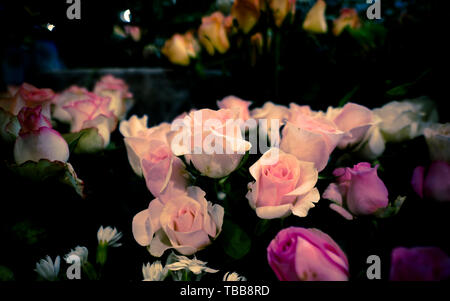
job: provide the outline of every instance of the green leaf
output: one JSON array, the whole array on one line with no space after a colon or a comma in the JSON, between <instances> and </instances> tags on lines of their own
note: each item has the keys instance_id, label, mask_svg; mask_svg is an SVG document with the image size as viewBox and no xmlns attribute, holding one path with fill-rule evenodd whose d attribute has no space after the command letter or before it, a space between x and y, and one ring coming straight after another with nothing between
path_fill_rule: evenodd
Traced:
<instances>
[{"instance_id":1,"label":"green leaf","mask_svg":"<svg viewBox=\"0 0 450 301\"><path fill-rule=\"evenodd\" d=\"M406 198L405 196L398 196L394 202L389 204L388 207L377 210L374 215L379 218L388 218L394 216L398 213Z\"/></svg>"},{"instance_id":2,"label":"green leaf","mask_svg":"<svg viewBox=\"0 0 450 301\"><path fill-rule=\"evenodd\" d=\"M260 219L257 223L255 229L255 235L258 237L262 236L270 227L271 225L271 220L269 219Z\"/></svg>"},{"instance_id":3,"label":"green leaf","mask_svg":"<svg viewBox=\"0 0 450 301\"><path fill-rule=\"evenodd\" d=\"M239 226L227 219L225 219L223 224L222 231L220 235L223 247L226 254L234 259L240 259L246 255L250 250L251 246L251 242L250 238Z\"/></svg>"},{"instance_id":4,"label":"green leaf","mask_svg":"<svg viewBox=\"0 0 450 301\"><path fill-rule=\"evenodd\" d=\"M0 281L10 281L14 280L14 275L12 271L8 268L4 266L0 265Z\"/></svg>"},{"instance_id":5,"label":"green leaf","mask_svg":"<svg viewBox=\"0 0 450 301\"><path fill-rule=\"evenodd\" d=\"M357 85L350 91L340 100L338 105L339 107L343 107L346 103L348 103L353 96L358 90L359 89L359 85Z\"/></svg>"},{"instance_id":6,"label":"green leaf","mask_svg":"<svg viewBox=\"0 0 450 301\"><path fill-rule=\"evenodd\" d=\"M75 149L81 137L87 133L87 130L83 130L78 132L72 133L67 133L62 135L63 137L66 141L69 147L70 153L72 153Z\"/></svg>"}]
</instances>

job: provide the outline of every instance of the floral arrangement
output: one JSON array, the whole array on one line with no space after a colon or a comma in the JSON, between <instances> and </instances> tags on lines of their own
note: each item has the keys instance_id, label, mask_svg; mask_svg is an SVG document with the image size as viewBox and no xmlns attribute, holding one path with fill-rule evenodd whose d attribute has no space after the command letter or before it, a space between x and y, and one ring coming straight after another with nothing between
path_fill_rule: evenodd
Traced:
<instances>
[{"instance_id":1,"label":"floral arrangement","mask_svg":"<svg viewBox=\"0 0 450 301\"><path fill-rule=\"evenodd\" d=\"M371 109L351 102L319 112L299 103L291 103L289 107L269 102L250 110L251 102L231 95L217 102L217 108L192 109L171 121L148 127L148 115L125 117L132 103L132 95L123 80L107 75L96 83L92 93L84 88L73 86L59 93L25 84L10 91L0 102L0 129L2 142L12 158L6 165L16 174L38 181L51 178L72 186L80 197L84 197L84 182L79 179L71 162L72 154L88 156L111 148L111 135L117 127L124 146L123 158L127 157L130 169L152 195L152 199L128 200L141 207L128 222L130 229L100 228L97 234L98 242L95 265L88 262L88 248L77 246L64 257L66 264L80 263L84 274L90 279L101 279L109 247L120 247L124 242L118 242L124 234L132 236L135 242L127 241L146 250L142 268L142 280L196 280L213 277L228 281L259 279L339 281L360 278L368 255L364 249L351 250L349 246L354 245L355 233L374 236L386 224L408 214L403 207L419 202L420 207L432 206L447 213L450 196L449 124L439 124L433 101L426 97L390 102L380 108ZM398 245L386 251L390 254L389 280L442 280L450 278L450 258L440 245L422 245L418 244ZM429 157L408 168L408 187L396 183L394 162L414 145L424 145ZM60 256L53 261L49 256L36 264L36 271L41 279L52 280L62 279ZM251 273L244 262L250 258L259 263ZM343 224L347 232L336 233L333 228Z\"/></svg>"}]
</instances>

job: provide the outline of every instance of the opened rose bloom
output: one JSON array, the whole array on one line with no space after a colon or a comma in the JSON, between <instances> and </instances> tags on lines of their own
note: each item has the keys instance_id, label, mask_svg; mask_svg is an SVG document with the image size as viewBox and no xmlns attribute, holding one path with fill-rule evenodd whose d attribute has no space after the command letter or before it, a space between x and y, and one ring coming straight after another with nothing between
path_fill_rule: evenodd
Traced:
<instances>
[{"instance_id":1,"label":"opened rose bloom","mask_svg":"<svg viewBox=\"0 0 450 301\"><path fill-rule=\"evenodd\" d=\"M276 132L282 126L289 116L290 114L289 108L284 106L275 104L271 102L267 102L260 108L253 109L250 113L251 118L258 120L266 120L267 124L267 129L271 131L272 125L277 125Z\"/></svg>"},{"instance_id":2,"label":"opened rose bloom","mask_svg":"<svg viewBox=\"0 0 450 301\"><path fill-rule=\"evenodd\" d=\"M0 108L13 115L17 116L20 111L24 107L34 108L41 105L41 112L45 117L50 118L51 116L51 102L55 94L51 89L39 89L34 86L27 83L23 83L16 92L14 96L10 98L5 98L0 100Z\"/></svg>"},{"instance_id":3,"label":"opened rose bloom","mask_svg":"<svg viewBox=\"0 0 450 301\"><path fill-rule=\"evenodd\" d=\"M231 9L231 14L237 21L241 30L246 34L255 26L259 19L260 15L260 0L235 0Z\"/></svg>"},{"instance_id":4,"label":"opened rose bloom","mask_svg":"<svg viewBox=\"0 0 450 301\"><path fill-rule=\"evenodd\" d=\"M428 126L424 129L424 134L428 147L431 159L437 161L443 161L450 162L450 122L445 124L432 124Z\"/></svg>"},{"instance_id":5,"label":"opened rose bloom","mask_svg":"<svg viewBox=\"0 0 450 301\"><path fill-rule=\"evenodd\" d=\"M285 153L277 148L272 148L263 155L255 164L250 167L250 172L255 181L248 184L249 191L246 196L249 201L250 206L255 210L258 217L265 219L269 219L285 217L292 213L300 217L306 217L308 212L320 198L320 194L315 186L318 178L318 172L313 163L309 162L299 161L295 156Z\"/></svg>"},{"instance_id":6,"label":"opened rose bloom","mask_svg":"<svg viewBox=\"0 0 450 301\"><path fill-rule=\"evenodd\" d=\"M295 13L295 5L296 1L294 0L269 0L268 4L273 14L274 19L277 27L281 27L282 24L288 14L290 13L292 17L292 19Z\"/></svg>"},{"instance_id":7,"label":"opened rose bloom","mask_svg":"<svg viewBox=\"0 0 450 301\"><path fill-rule=\"evenodd\" d=\"M78 100L82 100L88 98L90 92L86 88L73 85L67 89L62 92L57 94L53 99L54 109L53 108L52 118L56 119L62 122L69 123L72 118L70 114L62 107Z\"/></svg>"},{"instance_id":8,"label":"opened rose bloom","mask_svg":"<svg viewBox=\"0 0 450 301\"><path fill-rule=\"evenodd\" d=\"M118 119L122 119L125 117L127 109L127 103L131 104L131 99L133 96L129 89L128 85L121 79L115 77L109 74L102 77L95 85L94 89L94 93L104 97L108 97L111 99L108 107Z\"/></svg>"},{"instance_id":9,"label":"opened rose bloom","mask_svg":"<svg viewBox=\"0 0 450 301\"><path fill-rule=\"evenodd\" d=\"M326 33L328 29L325 16L326 2L323 0L318 0L311 8L307 14L303 23L303 29L308 32L321 34Z\"/></svg>"},{"instance_id":10,"label":"opened rose bloom","mask_svg":"<svg viewBox=\"0 0 450 301\"><path fill-rule=\"evenodd\" d=\"M329 206L345 218L349 220L353 219L353 216L374 214L380 209L388 207L388 191L385 185L377 174L378 165L372 168L370 163L362 162L350 168L338 168L334 170L333 175L337 177L337 182L329 185L323 194L323 198L328 199L335 203Z\"/></svg>"},{"instance_id":11,"label":"opened rose bloom","mask_svg":"<svg viewBox=\"0 0 450 301\"><path fill-rule=\"evenodd\" d=\"M433 161L427 169L423 166L418 166L414 169L411 184L415 192L422 198L427 198L442 202L450 202L450 163L443 161Z\"/></svg>"},{"instance_id":12,"label":"opened rose bloom","mask_svg":"<svg viewBox=\"0 0 450 301\"><path fill-rule=\"evenodd\" d=\"M267 251L267 256L269 264L279 280L284 281L346 281L349 277L349 265L346 255L332 238L323 232L317 229L308 229L297 227L291 227L286 229L281 230L268 246Z\"/></svg>"},{"instance_id":13,"label":"opened rose bloom","mask_svg":"<svg viewBox=\"0 0 450 301\"><path fill-rule=\"evenodd\" d=\"M215 12L209 16L207 16L202 18L202 23L198 30L198 35L200 43L202 44L210 55L213 55L216 51L222 54L228 50L230 46L229 41L227 35L226 23L226 19L221 12Z\"/></svg>"},{"instance_id":14,"label":"opened rose bloom","mask_svg":"<svg viewBox=\"0 0 450 301\"><path fill-rule=\"evenodd\" d=\"M171 63L179 65L186 66L190 64L192 58L196 58L200 50L200 45L191 32L187 32L183 35L179 34L174 34L170 39L166 41L161 51L169 60Z\"/></svg>"},{"instance_id":15,"label":"opened rose bloom","mask_svg":"<svg viewBox=\"0 0 450 301\"><path fill-rule=\"evenodd\" d=\"M335 36L339 36L344 30L347 26L348 27L352 29L356 29L360 27L361 23L356 10L352 8L345 8L341 10L340 15L338 18L333 21L333 33Z\"/></svg>"},{"instance_id":16,"label":"opened rose bloom","mask_svg":"<svg viewBox=\"0 0 450 301\"><path fill-rule=\"evenodd\" d=\"M23 107L18 116L21 127L19 135L16 140L14 146L14 159L17 164L21 164L27 161L32 161L37 162L42 159L46 159L50 161L57 161L66 162L69 157L69 150L67 142L64 139L57 131L53 129L49 120L43 115L41 105L33 108Z\"/></svg>"},{"instance_id":17,"label":"opened rose bloom","mask_svg":"<svg viewBox=\"0 0 450 301\"><path fill-rule=\"evenodd\" d=\"M224 213L224 209L219 205L213 205L205 199L205 193L199 187L188 187L186 195L179 195L167 201L163 201L157 198L150 202L148 209L142 211L134 217L132 225L133 235L136 241L142 246L148 246L149 253L153 256L158 257L162 256L165 250L173 248L184 255L191 255L209 245L220 234L222 227Z\"/></svg>"},{"instance_id":18,"label":"opened rose bloom","mask_svg":"<svg viewBox=\"0 0 450 301\"><path fill-rule=\"evenodd\" d=\"M314 114L305 109L299 110L300 109L292 110L290 116L286 125L283 129L280 147L284 152L292 154L302 161L314 162L318 171L322 171L327 164L331 153L340 141L344 134L334 123L321 114Z\"/></svg>"},{"instance_id":19,"label":"opened rose bloom","mask_svg":"<svg viewBox=\"0 0 450 301\"><path fill-rule=\"evenodd\" d=\"M79 140L75 152L95 152L105 148L109 144L111 132L116 128L117 122L117 118L109 108L110 98L101 97L91 92L86 99L75 101L63 107L72 117L71 124L71 132L74 133L78 132L84 129L93 129L87 133L82 135Z\"/></svg>"},{"instance_id":20,"label":"opened rose bloom","mask_svg":"<svg viewBox=\"0 0 450 301\"><path fill-rule=\"evenodd\" d=\"M435 281L450 280L450 258L442 249L435 247L416 247L412 248L396 247L391 254L391 266L389 279L392 281Z\"/></svg>"},{"instance_id":21,"label":"opened rose bloom","mask_svg":"<svg viewBox=\"0 0 450 301\"><path fill-rule=\"evenodd\" d=\"M220 109L227 109L234 110L238 112L238 118L242 119L244 121L248 120L250 117L249 109L248 108L251 104L253 102L243 100L235 96L231 95L224 98L220 101L217 101L217 104Z\"/></svg>"},{"instance_id":22,"label":"opened rose bloom","mask_svg":"<svg viewBox=\"0 0 450 301\"><path fill-rule=\"evenodd\" d=\"M251 144L243 139L241 131L242 121L238 121L236 112L226 109L215 110L205 109L192 112L183 119L177 119L173 122L172 127L176 133L171 140L171 147L173 152L176 156L185 155L186 160L192 163L199 172L206 176L213 178L221 178L227 176L237 168L246 151L251 148Z\"/></svg>"}]
</instances>

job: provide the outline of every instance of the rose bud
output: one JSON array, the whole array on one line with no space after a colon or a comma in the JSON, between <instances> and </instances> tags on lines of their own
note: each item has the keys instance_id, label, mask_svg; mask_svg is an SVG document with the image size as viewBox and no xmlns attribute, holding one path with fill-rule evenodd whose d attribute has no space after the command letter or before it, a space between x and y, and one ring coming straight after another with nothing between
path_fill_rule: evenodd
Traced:
<instances>
[{"instance_id":1,"label":"rose bud","mask_svg":"<svg viewBox=\"0 0 450 301\"><path fill-rule=\"evenodd\" d=\"M329 206L347 219L353 219L353 216L374 214L377 210L388 207L388 190L377 174L378 164L372 169L370 163L362 162L356 165L352 168L338 168L334 170L333 175L337 177L337 182L329 185L321 197L335 202Z\"/></svg>"},{"instance_id":2,"label":"rose bud","mask_svg":"<svg viewBox=\"0 0 450 301\"><path fill-rule=\"evenodd\" d=\"M227 20L221 12L215 12L209 16L203 17L202 22L198 30L198 35L200 43L204 46L209 54L212 55L217 51L222 54L228 50L230 46L229 41L227 35L227 28L226 24Z\"/></svg>"},{"instance_id":3,"label":"rose bud","mask_svg":"<svg viewBox=\"0 0 450 301\"><path fill-rule=\"evenodd\" d=\"M131 105L131 99L133 96L129 89L128 85L121 79L115 77L109 74L104 76L98 81L96 83L94 89L94 93L99 95L103 97L108 97L111 99L109 103L109 108L118 119L122 119L125 117L127 109L127 102Z\"/></svg>"},{"instance_id":4,"label":"rose bud","mask_svg":"<svg viewBox=\"0 0 450 301\"><path fill-rule=\"evenodd\" d=\"M443 161L450 162L450 122L445 124L432 124L424 129L424 133L430 154L431 160L436 161Z\"/></svg>"},{"instance_id":5,"label":"rose bud","mask_svg":"<svg viewBox=\"0 0 450 301\"><path fill-rule=\"evenodd\" d=\"M272 148L263 155L255 164L250 167L250 172L256 182L249 183L249 191L246 196L249 201L250 206L255 210L258 217L265 219L269 219L285 217L292 213L300 217L306 217L308 212L320 198L320 194L315 186L318 178L318 172L313 163L309 162L300 161L293 155L287 154L276 148Z\"/></svg>"},{"instance_id":6,"label":"rose bud","mask_svg":"<svg viewBox=\"0 0 450 301\"><path fill-rule=\"evenodd\" d=\"M282 24L288 14L291 13L292 18L292 20L295 13L296 4L296 0L269 0L268 4L273 14L274 20L277 27L281 27Z\"/></svg>"},{"instance_id":7,"label":"rose bud","mask_svg":"<svg viewBox=\"0 0 450 301\"><path fill-rule=\"evenodd\" d=\"M235 0L231 9L231 14L237 21L241 30L246 34L253 28L258 21L260 14L260 5L259 0Z\"/></svg>"},{"instance_id":8,"label":"rose bud","mask_svg":"<svg viewBox=\"0 0 450 301\"><path fill-rule=\"evenodd\" d=\"M303 29L306 31L319 34L326 33L328 29L325 17L326 2L323 0L318 0L311 8L307 14L303 23Z\"/></svg>"},{"instance_id":9,"label":"rose bud","mask_svg":"<svg viewBox=\"0 0 450 301\"><path fill-rule=\"evenodd\" d=\"M184 155L187 161L192 163L199 172L204 175L213 178L221 178L227 176L237 168L246 151L251 148L251 144L243 139L241 131L242 120L236 119L237 113L227 109L221 109L217 111L207 109L203 109L190 113L182 119L177 119L171 124L175 134L171 138L171 149L176 156Z\"/></svg>"},{"instance_id":10,"label":"rose bud","mask_svg":"<svg viewBox=\"0 0 450 301\"><path fill-rule=\"evenodd\" d=\"M431 281L450 280L450 257L445 254L440 248L434 247L418 247L410 248L396 247L391 254L391 258L390 281Z\"/></svg>"},{"instance_id":11,"label":"rose bud","mask_svg":"<svg viewBox=\"0 0 450 301\"><path fill-rule=\"evenodd\" d=\"M166 41L161 51L169 60L171 63L186 66L190 64L191 58L196 58L200 50L200 47L192 32L188 32L183 35L177 34L173 35L170 39Z\"/></svg>"},{"instance_id":12,"label":"rose bud","mask_svg":"<svg viewBox=\"0 0 450 301\"><path fill-rule=\"evenodd\" d=\"M294 114L291 114L286 125L283 129L280 147L283 151L294 155L302 161L314 162L318 171L322 171L327 164L331 153L339 142L344 134L334 123L321 114L314 114L303 109L302 110L296 109Z\"/></svg>"},{"instance_id":13,"label":"rose bud","mask_svg":"<svg viewBox=\"0 0 450 301\"><path fill-rule=\"evenodd\" d=\"M41 113L42 109L40 105L34 108L24 107L19 113L18 118L21 128L19 135L14 145L14 159L17 164L21 164L27 161L32 161L37 162L42 159L46 159L50 161L57 161L66 162L69 157L69 149L67 143L59 133L53 129L49 120Z\"/></svg>"},{"instance_id":14,"label":"rose bud","mask_svg":"<svg viewBox=\"0 0 450 301\"><path fill-rule=\"evenodd\" d=\"M53 100L54 108L52 118L56 119L59 121L66 123L70 123L71 119L71 115L62 107L76 101L88 98L90 92L85 88L74 85L60 93L55 96Z\"/></svg>"},{"instance_id":15,"label":"rose bud","mask_svg":"<svg viewBox=\"0 0 450 301\"><path fill-rule=\"evenodd\" d=\"M348 260L345 254L332 238L318 229L308 229L297 227L291 227L286 229L281 230L268 246L267 251L267 255L269 264L279 280L284 281L344 281L348 280L349 274Z\"/></svg>"},{"instance_id":16,"label":"rose bud","mask_svg":"<svg viewBox=\"0 0 450 301\"><path fill-rule=\"evenodd\" d=\"M246 101L239 98L231 95L224 98L220 101L217 101L217 104L220 109L226 109L235 110L238 114L238 118L242 119L244 121L248 120L250 116L248 107L253 103L250 101Z\"/></svg>"},{"instance_id":17,"label":"rose bud","mask_svg":"<svg viewBox=\"0 0 450 301\"><path fill-rule=\"evenodd\" d=\"M71 132L74 133L78 132L84 129L94 129L94 132L81 136L76 147L75 151L80 152L95 152L105 148L109 144L111 132L114 130L117 124L117 118L109 108L110 98L101 97L93 93L89 93L87 98L73 102L63 107L72 117L71 124Z\"/></svg>"},{"instance_id":18,"label":"rose bud","mask_svg":"<svg viewBox=\"0 0 450 301\"><path fill-rule=\"evenodd\" d=\"M209 245L218 236L221 231L223 222L224 210L220 205L213 205L205 199L205 193L199 187L188 187L186 195L178 195L171 199L164 201L158 198L150 202L148 209L142 211L133 218L132 229L135 240L142 246L148 246L149 253L153 256L158 257L162 256L165 250L173 248L183 255L191 255Z\"/></svg>"},{"instance_id":19,"label":"rose bud","mask_svg":"<svg viewBox=\"0 0 450 301\"><path fill-rule=\"evenodd\" d=\"M437 201L444 202L450 202L450 164L446 162L442 161L433 161L427 170L422 166L419 166L414 169L412 178L411 183L414 190L421 198L428 198L433 199Z\"/></svg>"},{"instance_id":20,"label":"rose bud","mask_svg":"<svg viewBox=\"0 0 450 301\"><path fill-rule=\"evenodd\" d=\"M141 30L139 26L134 26L126 25L124 27L126 34L127 34L136 42L140 41L141 37Z\"/></svg>"},{"instance_id":21,"label":"rose bud","mask_svg":"<svg viewBox=\"0 0 450 301\"><path fill-rule=\"evenodd\" d=\"M360 27L361 25L360 19L359 19L357 11L354 9L345 8L341 10L340 15L338 18L333 21L333 34L338 37L347 26L352 29L356 29Z\"/></svg>"}]
</instances>

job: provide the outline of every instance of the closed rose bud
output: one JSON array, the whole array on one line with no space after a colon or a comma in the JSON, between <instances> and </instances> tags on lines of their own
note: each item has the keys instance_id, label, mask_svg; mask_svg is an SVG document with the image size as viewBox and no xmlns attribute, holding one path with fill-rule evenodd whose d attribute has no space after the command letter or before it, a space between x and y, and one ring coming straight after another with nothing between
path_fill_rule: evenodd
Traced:
<instances>
[{"instance_id":1,"label":"closed rose bud","mask_svg":"<svg viewBox=\"0 0 450 301\"><path fill-rule=\"evenodd\" d=\"M23 83L18 89L13 97L4 99L0 102L0 108L2 108L6 111L12 114L17 116L20 111L25 107L31 108L35 108L41 105L41 112L45 117L50 118L51 113L50 111L52 99L54 98L55 94L51 89L41 89L37 88L32 85L25 83Z\"/></svg>"},{"instance_id":2,"label":"closed rose bud","mask_svg":"<svg viewBox=\"0 0 450 301\"><path fill-rule=\"evenodd\" d=\"M293 155L287 154L276 148L272 148L263 155L255 164L250 167L250 172L255 181L248 184L249 191L246 196L249 201L250 206L255 210L258 217L265 219L269 219L285 217L292 213L300 217L307 216L309 209L313 207L320 199L320 195L315 185L318 178L318 173L313 163L309 162L300 161Z\"/></svg>"},{"instance_id":3,"label":"closed rose bud","mask_svg":"<svg viewBox=\"0 0 450 301\"><path fill-rule=\"evenodd\" d=\"M308 229L297 227L291 227L286 229L281 230L268 246L267 251L267 256L269 264L279 280L284 281L344 281L348 280L349 274L348 260L345 254L332 238L318 229Z\"/></svg>"},{"instance_id":4,"label":"closed rose bud","mask_svg":"<svg viewBox=\"0 0 450 301\"><path fill-rule=\"evenodd\" d=\"M377 210L388 207L388 190L377 174L378 165L372 168L370 163L362 162L356 165L352 168L338 168L332 174L337 177L337 182L330 184L323 194L323 198L328 199L334 202L330 207L346 218L351 220L354 216L363 215L367 215L374 214Z\"/></svg>"},{"instance_id":5,"label":"closed rose bud","mask_svg":"<svg viewBox=\"0 0 450 301\"><path fill-rule=\"evenodd\" d=\"M220 234L223 222L224 210L220 205L213 205L205 199L205 193L199 187L188 187L186 194L174 196L173 198L164 201L158 198L150 202L148 209L142 211L135 216L133 220L132 227L133 235L136 241L142 246L148 246L149 253L153 256L158 257L162 256L165 250L173 248L183 255L191 255L209 245Z\"/></svg>"},{"instance_id":6,"label":"closed rose bud","mask_svg":"<svg viewBox=\"0 0 450 301\"><path fill-rule=\"evenodd\" d=\"M105 75L96 83L94 88L94 92L100 96L110 98L109 106L108 107L118 119L122 119L125 117L127 109L127 103L133 96L129 89L128 85L121 79L115 77L111 75Z\"/></svg>"},{"instance_id":7,"label":"closed rose bud","mask_svg":"<svg viewBox=\"0 0 450 301\"><path fill-rule=\"evenodd\" d=\"M238 21L239 27L245 34L249 32L255 25L257 23L260 16L260 5L259 0L235 0L232 7L231 11L231 15Z\"/></svg>"},{"instance_id":8,"label":"closed rose bud","mask_svg":"<svg viewBox=\"0 0 450 301\"><path fill-rule=\"evenodd\" d=\"M60 93L55 96L53 100L54 107L52 117L57 120L66 123L70 123L71 119L71 115L62 107L76 101L88 98L90 92L85 88L74 85Z\"/></svg>"},{"instance_id":9,"label":"closed rose bud","mask_svg":"<svg viewBox=\"0 0 450 301\"><path fill-rule=\"evenodd\" d=\"M242 119L244 121L248 120L250 116L248 107L250 106L252 102L243 100L235 96L230 95L222 99L221 101L217 101L217 104L220 109L229 109L237 112L238 114L238 118Z\"/></svg>"},{"instance_id":10,"label":"closed rose bud","mask_svg":"<svg viewBox=\"0 0 450 301\"><path fill-rule=\"evenodd\" d=\"M434 247L419 247L409 248L397 247L392 251L391 256L390 281L433 281L450 280L450 257L445 254L440 248Z\"/></svg>"},{"instance_id":11,"label":"closed rose bud","mask_svg":"<svg viewBox=\"0 0 450 301\"><path fill-rule=\"evenodd\" d=\"M277 27L281 27L282 24L288 14L291 13L292 17L294 16L295 12L295 5L296 1L294 0L269 0L268 4L273 14L274 19Z\"/></svg>"},{"instance_id":12,"label":"closed rose bud","mask_svg":"<svg viewBox=\"0 0 450 301\"><path fill-rule=\"evenodd\" d=\"M173 35L170 39L166 41L161 51L169 60L171 63L186 66L190 64L192 58L196 58L200 50L200 47L197 41L191 32L188 32L183 35L177 34Z\"/></svg>"},{"instance_id":13,"label":"closed rose bud","mask_svg":"<svg viewBox=\"0 0 450 301\"><path fill-rule=\"evenodd\" d=\"M308 32L321 34L326 33L328 29L325 17L326 2L323 0L318 0L312 7L307 14L303 23L303 29Z\"/></svg>"},{"instance_id":14,"label":"closed rose bud","mask_svg":"<svg viewBox=\"0 0 450 301\"><path fill-rule=\"evenodd\" d=\"M416 193L421 197L429 198L437 201L444 202L450 202L450 163L443 161L433 161L430 166L426 170L423 166L419 166L415 168L411 182L413 188Z\"/></svg>"},{"instance_id":15,"label":"closed rose bud","mask_svg":"<svg viewBox=\"0 0 450 301\"><path fill-rule=\"evenodd\" d=\"M69 149L67 143L59 133L53 129L50 122L41 112L42 108L38 106L34 108L30 108L24 107L19 113L18 118L21 128L18 138L16 140L14 147L14 158L17 164L21 164L27 161L32 161L37 162L42 159L46 159L50 161L57 161L66 162L69 157Z\"/></svg>"},{"instance_id":16,"label":"closed rose bud","mask_svg":"<svg viewBox=\"0 0 450 301\"><path fill-rule=\"evenodd\" d=\"M333 34L338 37L347 26L352 29L356 29L360 27L361 25L360 19L359 19L357 11L354 9L345 8L341 10L340 15L338 18L333 21Z\"/></svg>"},{"instance_id":17,"label":"closed rose bud","mask_svg":"<svg viewBox=\"0 0 450 301\"><path fill-rule=\"evenodd\" d=\"M198 35L200 43L202 44L210 55L213 55L216 51L222 54L226 52L230 46L229 41L227 35L227 20L221 12L215 12L209 16L203 17L202 22L198 30Z\"/></svg>"}]
</instances>

